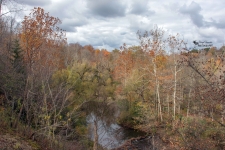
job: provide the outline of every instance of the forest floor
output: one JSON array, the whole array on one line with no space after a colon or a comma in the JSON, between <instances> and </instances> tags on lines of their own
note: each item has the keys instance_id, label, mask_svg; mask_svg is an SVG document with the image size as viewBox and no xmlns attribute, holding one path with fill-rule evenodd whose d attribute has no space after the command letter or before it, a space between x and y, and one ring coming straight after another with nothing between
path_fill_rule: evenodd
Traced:
<instances>
[{"instance_id":1,"label":"forest floor","mask_svg":"<svg viewBox=\"0 0 225 150\"><path fill-rule=\"evenodd\" d=\"M36 145L36 144L30 141L27 141L23 138L18 136L12 135L11 135L7 133L8 134L0 134L0 150L35 150L39 149Z\"/></svg>"},{"instance_id":2,"label":"forest floor","mask_svg":"<svg viewBox=\"0 0 225 150\"><path fill-rule=\"evenodd\" d=\"M11 128L7 120L9 120L8 119L3 111L2 112L0 111L0 117L1 115L0 122L1 122L0 127L0 150L37 150L41 149L39 145L34 141L30 139L21 133L17 131L16 130ZM0 110L1 110L2 107L0 105Z\"/></svg>"},{"instance_id":3,"label":"forest floor","mask_svg":"<svg viewBox=\"0 0 225 150\"><path fill-rule=\"evenodd\" d=\"M30 144L19 137L17 137L7 134L4 135L0 135L0 149L5 150L33 150L34 148L33 149L31 145L28 145Z\"/></svg>"}]
</instances>

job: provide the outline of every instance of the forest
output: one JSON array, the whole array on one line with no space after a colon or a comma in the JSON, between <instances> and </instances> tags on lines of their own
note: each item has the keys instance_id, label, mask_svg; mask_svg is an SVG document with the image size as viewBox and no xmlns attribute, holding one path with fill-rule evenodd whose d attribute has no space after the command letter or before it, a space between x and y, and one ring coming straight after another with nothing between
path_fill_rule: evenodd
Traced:
<instances>
[{"instance_id":1,"label":"forest","mask_svg":"<svg viewBox=\"0 0 225 150\"><path fill-rule=\"evenodd\" d=\"M41 8L37 7L32 10L29 15L24 17L21 23L17 24L15 18L4 15L0 15L0 126L0 133L8 133L21 136L28 140L34 141L33 149L91 149L95 150L102 149L109 149L98 143L101 137L98 133L98 122L104 120L102 124L107 125L115 122L122 127L143 132L152 142L154 137L159 137L151 144L156 147L152 149L211 149L225 149L225 64L224 57L225 47L218 48L214 47L188 50L185 42L181 35L167 35L163 29L156 26L149 31L143 32L137 31L137 37L140 45L130 46L125 43L121 45L120 49L115 49L111 51L104 49L95 49L91 44L83 46L78 43L67 43L66 32L59 27L60 19L52 16ZM93 139L88 138L88 126L86 118L92 114L96 115L93 120ZM126 145L122 145L114 149L126 149Z\"/></svg>"}]
</instances>

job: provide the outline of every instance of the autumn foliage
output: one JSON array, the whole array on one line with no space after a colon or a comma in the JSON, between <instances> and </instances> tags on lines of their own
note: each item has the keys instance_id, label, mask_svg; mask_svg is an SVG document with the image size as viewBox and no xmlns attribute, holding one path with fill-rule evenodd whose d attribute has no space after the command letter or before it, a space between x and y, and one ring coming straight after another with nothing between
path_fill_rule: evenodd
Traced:
<instances>
[{"instance_id":1,"label":"autumn foliage","mask_svg":"<svg viewBox=\"0 0 225 150\"><path fill-rule=\"evenodd\" d=\"M25 62L29 65L30 69L34 63L38 61L43 62L49 65L53 65L58 64L60 60L60 49L64 44L65 46L66 42L65 31L56 26L62 22L57 18L50 16L49 13L45 13L43 9L39 7L33 9L29 16L25 16L22 25L19 36L20 37L21 45L22 49L25 51L24 56Z\"/></svg>"},{"instance_id":2,"label":"autumn foliage","mask_svg":"<svg viewBox=\"0 0 225 150\"><path fill-rule=\"evenodd\" d=\"M156 135L161 138L161 143L172 149L225 149L225 134L224 130L225 86L224 47L218 49L214 47L200 50L187 50L184 40L178 34L166 36L164 29L155 26L152 30L144 32L137 31L137 36L140 44L136 46L130 46L124 43L119 50L96 49L93 45L81 45L77 43L67 44L66 31L59 29L60 19L52 16L41 8L33 8L29 15L24 17L19 28L14 28L14 20L0 19L0 114L10 119L0 118L4 125L18 130L23 125L30 130L24 131L28 137L36 140L45 139L49 141L47 145L53 149L59 149L66 148L67 142L75 141L79 143L79 149L89 149L92 144L88 144L86 135L88 131L86 119L91 110L96 110L101 117L108 117L103 108L94 104L104 104L103 107L107 107L112 104L119 112L115 114L118 123L124 126L145 132L152 137ZM97 146L97 136L95 136L95 149Z\"/></svg>"}]
</instances>

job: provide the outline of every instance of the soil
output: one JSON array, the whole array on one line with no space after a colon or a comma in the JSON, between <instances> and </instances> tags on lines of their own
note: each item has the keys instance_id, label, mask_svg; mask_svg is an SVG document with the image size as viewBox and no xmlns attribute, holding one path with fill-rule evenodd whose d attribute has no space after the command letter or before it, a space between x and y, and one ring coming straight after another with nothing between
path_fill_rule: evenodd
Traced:
<instances>
[{"instance_id":1,"label":"soil","mask_svg":"<svg viewBox=\"0 0 225 150\"><path fill-rule=\"evenodd\" d=\"M30 145L32 143L30 143L26 141L22 138L20 137L16 137L9 134L0 134L0 150L34 150L39 148L35 148Z\"/></svg>"},{"instance_id":2,"label":"soil","mask_svg":"<svg viewBox=\"0 0 225 150\"><path fill-rule=\"evenodd\" d=\"M164 149L166 148L164 144L163 144L161 140L158 136L154 137L150 136L147 136L143 137L133 138L128 140L121 146L113 150L125 150L123 149L130 150L159 150Z\"/></svg>"}]
</instances>

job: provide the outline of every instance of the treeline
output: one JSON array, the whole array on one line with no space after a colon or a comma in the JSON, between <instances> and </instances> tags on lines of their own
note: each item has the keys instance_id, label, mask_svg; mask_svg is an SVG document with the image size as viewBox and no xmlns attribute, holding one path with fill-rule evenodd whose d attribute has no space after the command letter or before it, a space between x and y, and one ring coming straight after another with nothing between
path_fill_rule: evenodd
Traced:
<instances>
[{"instance_id":1,"label":"treeline","mask_svg":"<svg viewBox=\"0 0 225 150\"><path fill-rule=\"evenodd\" d=\"M34 8L29 16L25 16L23 22L18 26L16 25L15 18L5 17L0 17L0 41L1 45L0 50L0 89L1 99L0 104L3 109L1 112L7 118L0 118L5 126L10 126L16 129L24 125L23 131L30 137L45 137L48 141L45 146L42 142L42 147L54 145L55 141L60 139L64 140L66 139L83 138L87 131L86 127L85 114L81 113L81 108L86 102L95 100L104 101L114 98L115 83L111 72L113 72L110 61L111 57L109 52L105 50L95 50L91 45L83 46L79 44L67 44L65 32L58 27L60 20L51 16L41 8ZM73 145L70 146L74 149Z\"/></svg>"},{"instance_id":2,"label":"treeline","mask_svg":"<svg viewBox=\"0 0 225 150\"><path fill-rule=\"evenodd\" d=\"M224 85L225 81L224 74L225 70L224 65L224 46L219 49L215 47L207 48L200 50L187 50L185 43L178 35L165 36L163 29L157 27L144 33L137 32L140 42L140 46L134 47L128 47L124 44L121 48L121 51L115 64L115 80L120 82L121 84L117 86L116 95L121 96L119 101L122 103L122 112L119 119L120 123L126 126L142 130L151 133L159 134L162 139L171 147L167 149L224 149L224 139L225 135L224 128L224 117L225 113L224 106Z\"/></svg>"},{"instance_id":3,"label":"treeline","mask_svg":"<svg viewBox=\"0 0 225 150\"><path fill-rule=\"evenodd\" d=\"M158 134L170 148L185 149L223 149L225 136L224 123L225 108L224 75L224 47L217 49L213 47L209 49L187 51L183 40L177 34L166 37L163 29L157 27L144 33L138 32L140 45L130 47L125 44L118 50L111 51L94 49L91 45L82 46L78 44L68 44L66 40L66 32L57 26L61 23L58 18L52 17L41 8L34 8L28 17L27 15L18 27L14 18L6 17L0 17L0 101L1 109L0 113L7 117L1 119L3 125L18 129L22 124L26 126L24 131L29 136L34 138L42 136L47 138L50 142L50 146L58 140L64 141L73 140L82 141L87 133L86 119L87 109L91 110L90 106L86 107L89 101L112 103L116 103L121 111L117 121L122 125L144 131L150 134ZM97 138L94 145L86 142L86 149L91 146L96 149ZM104 116L104 110L101 115Z\"/></svg>"}]
</instances>

